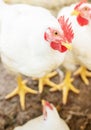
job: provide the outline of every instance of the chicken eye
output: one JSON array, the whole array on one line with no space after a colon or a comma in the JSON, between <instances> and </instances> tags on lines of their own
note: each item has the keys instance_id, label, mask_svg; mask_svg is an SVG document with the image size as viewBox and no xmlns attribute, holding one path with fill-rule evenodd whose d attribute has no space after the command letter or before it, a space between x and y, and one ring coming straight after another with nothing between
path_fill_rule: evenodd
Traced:
<instances>
[{"instance_id":1,"label":"chicken eye","mask_svg":"<svg viewBox=\"0 0 91 130\"><path fill-rule=\"evenodd\" d=\"M88 7L84 7L84 9L86 12L89 8Z\"/></svg>"},{"instance_id":2,"label":"chicken eye","mask_svg":"<svg viewBox=\"0 0 91 130\"><path fill-rule=\"evenodd\" d=\"M54 32L54 35L58 35L58 32Z\"/></svg>"}]
</instances>

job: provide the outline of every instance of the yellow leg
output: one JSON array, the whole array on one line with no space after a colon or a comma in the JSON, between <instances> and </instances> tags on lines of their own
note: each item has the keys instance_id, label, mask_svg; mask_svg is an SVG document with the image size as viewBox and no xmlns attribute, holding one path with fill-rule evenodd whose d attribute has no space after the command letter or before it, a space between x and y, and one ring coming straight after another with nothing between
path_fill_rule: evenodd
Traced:
<instances>
[{"instance_id":1,"label":"yellow leg","mask_svg":"<svg viewBox=\"0 0 91 130\"><path fill-rule=\"evenodd\" d=\"M60 90L61 91L62 89L63 93L63 104L66 104L69 91L69 90L73 91L73 92L78 94L79 92L79 90L75 88L76 87L72 85L73 79L72 77L71 79L71 72L67 71L66 76L64 80L61 84L56 85L56 87L55 88L51 88L50 91L55 91Z\"/></svg>"},{"instance_id":2,"label":"yellow leg","mask_svg":"<svg viewBox=\"0 0 91 130\"><path fill-rule=\"evenodd\" d=\"M86 85L89 85L89 81L88 81L87 77L91 77L91 72L86 69L85 67L81 66L75 73L74 71L74 75L80 75L81 77L81 78Z\"/></svg>"},{"instance_id":3,"label":"yellow leg","mask_svg":"<svg viewBox=\"0 0 91 130\"><path fill-rule=\"evenodd\" d=\"M5 97L7 99L12 98L14 96L19 95L20 99L21 108L24 110L25 108L25 95L26 93L30 93L37 94L38 92L37 91L27 87L25 84L24 80L23 82L21 76L19 75L17 79L18 85L18 87L12 92Z\"/></svg>"},{"instance_id":4,"label":"yellow leg","mask_svg":"<svg viewBox=\"0 0 91 130\"><path fill-rule=\"evenodd\" d=\"M39 86L38 84L39 89L39 93L42 93L44 85L47 85L55 88L55 82L54 84L51 80L50 82L50 78L55 76L56 74L57 76L57 72L55 71L47 75L46 76L39 79Z\"/></svg>"}]
</instances>

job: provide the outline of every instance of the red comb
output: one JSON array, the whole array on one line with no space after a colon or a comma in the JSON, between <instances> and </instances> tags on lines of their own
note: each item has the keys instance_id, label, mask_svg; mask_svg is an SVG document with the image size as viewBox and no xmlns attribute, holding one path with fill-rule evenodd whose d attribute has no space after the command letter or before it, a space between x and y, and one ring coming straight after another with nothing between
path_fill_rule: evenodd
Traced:
<instances>
[{"instance_id":1,"label":"red comb","mask_svg":"<svg viewBox=\"0 0 91 130\"><path fill-rule=\"evenodd\" d=\"M47 101L46 102L46 106L50 108L50 110L53 110L53 108L51 104Z\"/></svg>"},{"instance_id":2,"label":"red comb","mask_svg":"<svg viewBox=\"0 0 91 130\"><path fill-rule=\"evenodd\" d=\"M78 9L82 4L87 2L87 0L81 0L75 7L74 9Z\"/></svg>"},{"instance_id":3,"label":"red comb","mask_svg":"<svg viewBox=\"0 0 91 130\"><path fill-rule=\"evenodd\" d=\"M64 36L68 42L72 42L72 40L74 37L73 29L72 28L71 23L67 23L69 22L69 18L65 20L64 16L60 16L62 17L59 17L58 21L63 31L64 35Z\"/></svg>"}]
</instances>

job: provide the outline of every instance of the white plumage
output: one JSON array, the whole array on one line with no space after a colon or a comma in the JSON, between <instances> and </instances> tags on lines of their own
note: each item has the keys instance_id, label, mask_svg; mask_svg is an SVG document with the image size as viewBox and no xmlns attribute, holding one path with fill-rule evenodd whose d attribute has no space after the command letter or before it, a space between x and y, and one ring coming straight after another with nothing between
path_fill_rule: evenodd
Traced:
<instances>
[{"instance_id":1,"label":"white plumage","mask_svg":"<svg viewBox=\"0 0 91 130\"><path fill-rule=\"evenodd\" d=\"M43 76L47 73L59 66L62 61L63 61L64 55L66 53L61 53L50 48L50 46L44 39L44 31L48 28L46 27L50 26L59 30L61 29L56 19L46 10L40 7L34 7L26 5L16 5L11 6L6 6L3 11L2 17L1 19L2 24L1 37L1 56L4 63L17 72L20 72L28 76L32 76L37 78ZM8 20L7 18L6 16L8 16ZM52 59L53 57L53 61Z\"/></svg>"},{"instance_id":2,"label":"white plumage","mask_svg":"<svg viewBox=\"0 0 91 130\"><path fill-rule=\"evenodd\" d=\"M17 127L13 130L69 130L68 126L67 125L63 119L61 118L60 117L56 109L53 104L48 103L50 102L45 101L43 108L44 110L43 115L40 116L27 122L27 123L22 126Z\"/></svg>"},{"instance_id":3,"label":"white plumage","mask_svg":"<svg viewBox=\"0 0 91 130\"><path fill-rule=\"evenodd\" d=\"M71 46L67 43L68 44L64 45L65 42L71 42L73 38L73 33L71 27L71 25L62 17L58 23L58 21L49 11L41 7L36 7L23 4L19 4L11 5L6 4L2 1L1 0L0 9L0 20L1 24L0 37L0 49L2 62L11 70L13 71L17 74L22 74L36 78L40 78L39 81L39 92L41 93L43 90L43 85L47 84L48 85L53 87L56 85L47 79L51 77L56 73L54 73L51 75L46 76L47 74L55 69L59 66L60 66L64 59L65 54L68 46ZM24 82L21 82L21 78L19 76L18 80L18 84L19 86L23 86L21 89L21 87L14 90L11 94L6 97L9 98L19 93L22 106L23 110L24 108L24 97L28 90L28 92L36 93L36 91L27 89L26 90ZM66 34L68 28L70 33L66 39ZM67 29L64 29L64 26L67 26Z\"/></svg>"},{"instance_id":4,"label":"white plumage","mask_svg":"<svg viewBox=\"0 0 91 130\"><path fill-rule=\"evenodd\" d=\"M91 46L90 42L91 44L91 40L90 35L91 31L90 27L91 25L91 21L89 18L89 23L87 25L81 26L79 24L77 21L77 20L76 16L72 16L72 14L71 14L74 9L74 7L79 3L75 3L77 4L74 4L68 7L63 8L59 13L58 16L59 18L61 15L65 15L65 17L69 17L69 19L72 23L72 26L74 31L75 37L74 37L72 46L73 46L72 52L68 52L68 53L72 53L74 55L74 59L73 60L75 59L76 61L76 65L78 61L78 64L82 64L82 65L87 67L87 68L91 70L91 47L89 46ZM80 7L80 9L86 7L87 7L91 8L91 4L85 3L83 3ZM70 67L69 63L67 67L70 68ZM88 14L87 12L87 16L88 18ZM66 56L68 56L67 54ZM65 61L66 63L66 60Z\"/></svg>"},{"instance_id":5,"label":"white plumage","mask_svg":"<svg viewBox=\"0 0 91 130\"><path fill-rule=\"evenodd\" d=\"M77 65L81 65L81 67L73 74L80 74L83 81L87 84L89 83L87 77L91 77L91 73L90 72L86 70L86 68L90 70L91 70L91 35L91 4L87 3L86 0L84 0L78 3L74 4L73 4L70 6L65 7L59 11L58 16L58 20L63 14L66 18L70 18L69 19L72 24L72 25L74 32L74 38L72 42L72 50L66 54L63 64L63 66L67 69L66 76L64 80L61 85L60 85L58 89L60 90L63 89L63 102L65 103L67 102L67 98L69 90L71 90L75 92L75 93L79 93L79 89L78 91L71 83L73 82L73 77L72 79L70 78L71 74L71 71L75 71L75 70L77 67ZM77 16L73 16L73 12L75 15Z\"/></svg>"},{"instance_id":6,"label":"white plumage","mask_svg":"<svg viewBox=\"0 0 91 130\"><path fill-rule=\"evenodd\" d=\"M73 40L75 39L76 36L77 38L79 26L74 16L71 16L72 11L73 11L76 4L72 4L72 5L65 7L62 8L59 12L57 17L59 18L60 16L65 15L66 18L70 18L68 19L72 22L72 26L75 32L74 33L75 36ZM74 42L75 41L72 41L73 45L72 43L72 50L69 52L67 52L67 56L66 54L63 64L63 66L67 69L73 71L76 69L77 61L75 57L73 52L74 48L74 44L73 46ZM77 28L77 32L76 30Z\"/></svg>"}]
</instances>

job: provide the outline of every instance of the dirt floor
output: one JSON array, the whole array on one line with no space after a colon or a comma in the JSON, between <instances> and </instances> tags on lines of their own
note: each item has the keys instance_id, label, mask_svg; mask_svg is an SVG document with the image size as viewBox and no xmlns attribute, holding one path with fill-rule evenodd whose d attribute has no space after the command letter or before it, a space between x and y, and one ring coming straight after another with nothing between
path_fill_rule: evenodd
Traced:
<instances>
[{"instance_id":1,"label":"dirt floor","mask_svg":"<svg viewBox=\"0 0 91 130\"><path fill-rule=\"evenodd\" d=\"M74 85L80 90L80 94L78 95L77 95L72 92L69 93L68 100L67 104L65 105L62 104L62 93L60 92L49 92L49 87L46 87L46 85L42 94L38 95L27 94L26 97L26 110L24 111L22 111L19 103L19 97L17 96L9 100L5 100L5 96L10 92L16 87L16 79L14 75L9 74L3 66L4 65L0 64L0 130L13 130L13 128L19 125L21 125L28 121L29 120L34 118L42 114L42 112L41 99L45 99L54 104L58 109L58 111L61 117L66 121L69 126L71 130L91 130L91 79L89 79L90 83L90 85L89 86L83 85L85 84L81 81L80 77L75 77ZM37 81L32 81L29 77L27 85L33 87L31 88L37 89ZM58 82L59 81L59 77L58 75L52 79L54 82Z\"/></svg>"}]
</instances>

